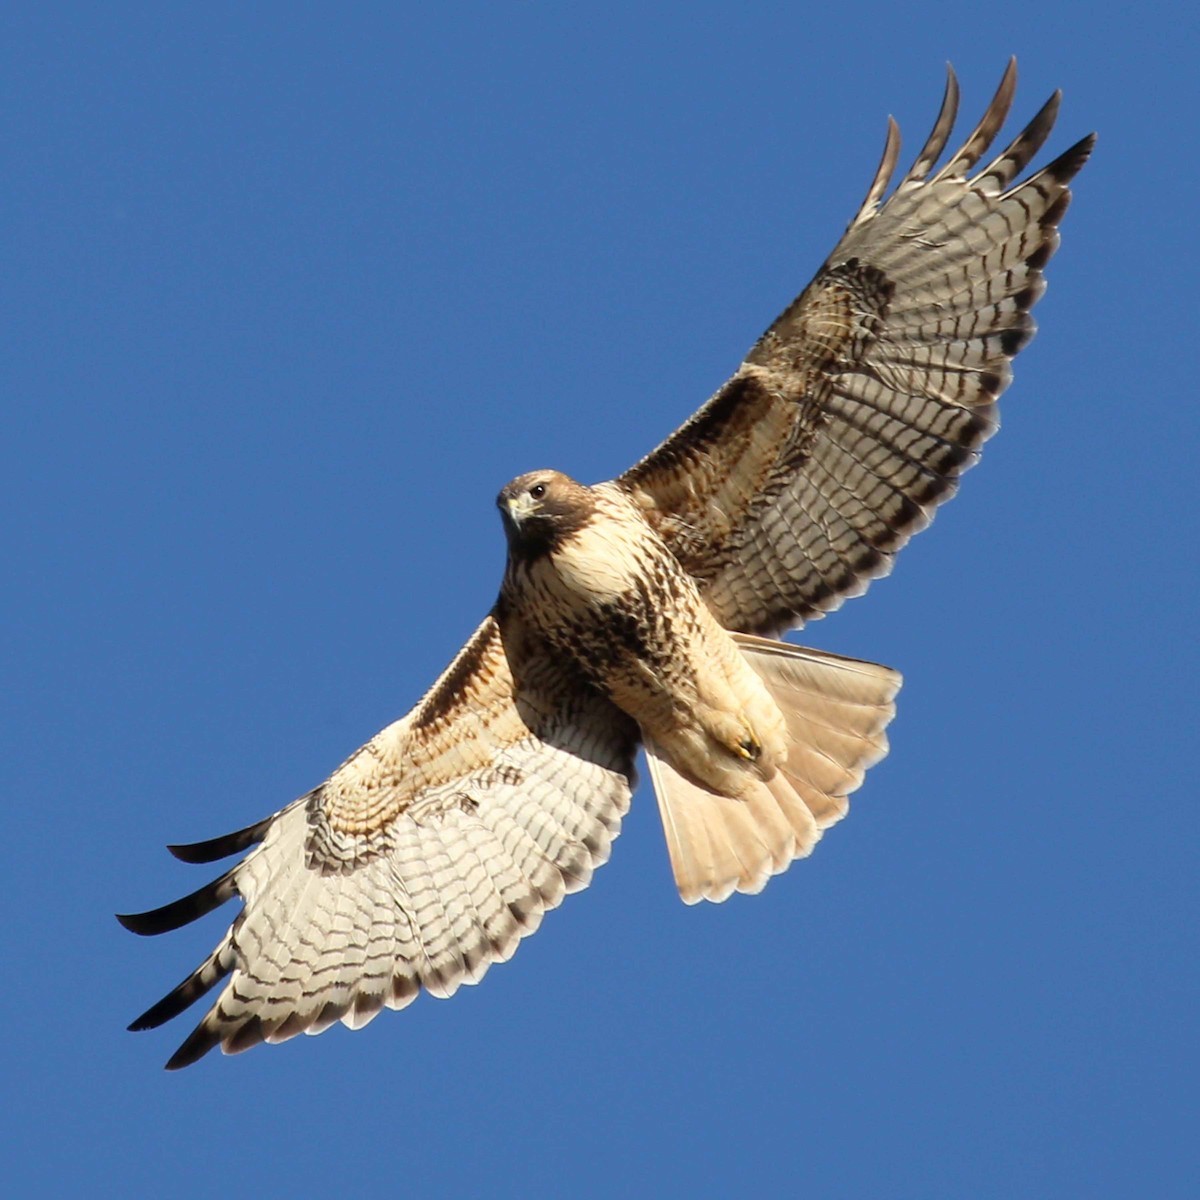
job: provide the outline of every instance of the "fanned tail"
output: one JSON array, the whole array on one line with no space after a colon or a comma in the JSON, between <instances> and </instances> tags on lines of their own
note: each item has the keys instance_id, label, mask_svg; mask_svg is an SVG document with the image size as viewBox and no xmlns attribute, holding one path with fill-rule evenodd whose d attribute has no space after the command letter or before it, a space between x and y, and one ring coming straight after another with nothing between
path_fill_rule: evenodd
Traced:
<instances>
[{"instance_id":1,"label":"fanned tail","mask_svg":"<svg viewBox=\"0 0 1200 1200\"><path fill-rule=\"evenodd\" d=\"M810 854L824 829L846 815L849 794L861 785L866 770L888 752L885 728L895 712L893 700L902 678L887 667L748 635L732 635L776 701L786 721L789 743L787 760L769 782L755 782L744 797L735 799L715 793L677 773L651 738L646 739L646 750L676 882L684 902L722 901L735 891L754 894L797 858Z\"/></svg>"}]
</instances>

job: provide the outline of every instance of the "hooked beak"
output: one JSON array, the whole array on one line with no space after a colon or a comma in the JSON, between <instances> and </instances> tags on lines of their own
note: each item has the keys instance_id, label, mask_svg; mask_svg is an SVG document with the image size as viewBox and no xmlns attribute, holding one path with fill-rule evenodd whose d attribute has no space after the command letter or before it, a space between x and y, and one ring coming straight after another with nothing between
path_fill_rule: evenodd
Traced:
<instances>
[{"instance_id":1,"label":"hooked beak","mask_svg":"<svg viewBox=\"0 0 1200 1200\"><path fill-rule=\"evenodd\" d=\"M505 498L502 505L502 513L514 526L518 525L535 510L536 503L527 492L522 491L512 496Z\"/></svg>"}]
</instances>

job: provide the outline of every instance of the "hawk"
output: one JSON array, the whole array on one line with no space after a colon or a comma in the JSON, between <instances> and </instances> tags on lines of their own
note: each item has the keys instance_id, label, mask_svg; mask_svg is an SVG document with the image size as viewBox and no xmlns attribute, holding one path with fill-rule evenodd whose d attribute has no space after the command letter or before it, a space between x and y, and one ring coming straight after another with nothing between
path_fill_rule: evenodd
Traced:
<instances>
[{"instance_id":1,"label":"hawk","mask_svg":"<svg viewBox=\"0 0 1200 1200\"><path fill-rule=\"evenodd\" d=\"M912 167L885 200L900 150L894 120L866 200L814 280L764 334L729 381L665 442L617 479L589 487L549 469L516 477L497 497L509 550L497 604L416 708L371 739L316 789L258 823L211 841L169 848L182 861L202 864L249 852L214 881L166 907L118 919L139 935L175 930L238 895L244 905L216 947L192 974L130 1026L151 1029L176 1016L224 979L214 1004L166 1065L184 1067L218 1045L228 1053L341 1023L359 1029L384 1007L403 1008L421 991L445 998L510 956L565 894L584 888L609 851L631 799L636 748L644 746L679 892L686 903L757 892L843 816L868 767L882 757L900 677L891 669L771 639L832 610L890 570L895 552L931 519L997 425L996 401L1011 379L1010 361L1035 332L1030 310L1044 291L1043 269L1056 248L1071 181L1091 153L1092 136L1019 182L1056 121L1057 92L1007 148L976 169L1007 116L1016 86L1014 62L967 142L935 171L957 115L958 87L951 69L937 122Z\"/></svg>"}]
</instances>

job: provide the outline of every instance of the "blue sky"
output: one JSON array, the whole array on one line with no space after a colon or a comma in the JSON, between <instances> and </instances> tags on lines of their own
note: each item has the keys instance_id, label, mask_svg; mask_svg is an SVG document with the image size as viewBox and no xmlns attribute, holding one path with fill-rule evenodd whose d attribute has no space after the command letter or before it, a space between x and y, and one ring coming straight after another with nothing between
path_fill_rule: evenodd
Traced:
<instances>
[{"instance_id":1,"label":"blue sky","mask_svg":"<svg viewBox=\"0 0 1200 1200\"><path fill-rule=\"evenodd\" d=\"M15 1194L242 1195L803 1195L807 1197L1171 1197L1197 1194L1195 636L1197 501L1195 13L1181 6L960 6L852 6L386 6L23 6L0 17L3 473L3 750L8 782L3 1065L6 1173ZM891 751L817 853L755 897L687 910L675 897L652 796L642 787L610 864L481 985L374 1022L168 1075L160 1066L191 1025L132 1036L123 1026L206 954L231 911L154 942L129 937L110 914L160 904L208 879L161 849L245 825L306 790L418 697L492 603L504 557L492 496L515 473L552 464L590 482L619 472L697 408L821 262L865 192L892 112L915 153L936 113L947 58L958 68L972 122L1013 52L1021 64L1016 120L1061 86L1066 98L1051 152L1096 128L1101 142L1077 187L1033 344L1019 359L1001 430L958 497L867 597L804 632L810 644L895 665L906 675Z\"/></svg>"}]
</instances>

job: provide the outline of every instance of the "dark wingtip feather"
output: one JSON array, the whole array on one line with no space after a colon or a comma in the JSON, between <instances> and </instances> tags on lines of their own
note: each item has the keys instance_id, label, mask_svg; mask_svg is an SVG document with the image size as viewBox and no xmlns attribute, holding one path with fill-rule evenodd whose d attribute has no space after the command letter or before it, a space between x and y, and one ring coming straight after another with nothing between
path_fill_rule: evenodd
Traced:
<instances>
[{"instance_id":1,"label":"dark wingtip feather","mask_svg":"<svg viewBox=\"0 0 1200 1200\"><path fill-rule=\"evenodd\" d=\"M956 75L951 63L947 62L947 79L939 114L925 144L905 177L904 183L913 183L923 181L944 150L956 119L959 101L959 89Z\"/></svg>"},{"instance_id":2,"label":"dark wingtip feather","mask_svg":"<svg viewBox=\"0 0 1200 1200\"><path fill-rule=\"evenodd\" d=\"M189 980L168 994L127 1026L128 1032L139 1032L157 1028L181 1013L209 988L188 989Z\"/></svg>"},{"instance_id":3,"label":"dark wingtip feather","mask_svg":"<svg viewBox=\"0 0 1200 1200\"><path fill-rule=\"evenodd\" d=\"M897 164L901 142L899 126L893 117L889 115L887 122L887 131L884 148L878 168L866 195L855 217L850 224L851 228L873 212L886 191Z\"/></svg>"},{"instance_id":4,"label":"dark wingtip feather","mask_svg":"<svg viewBox=\"0 0 1200 1200\"><path fill-rule=\"evenodd\" d=\"M189 895L156 909L134 914L116 914L117 920L128 930L141 936L150 936L172 931L205 915L234 896L236 891L232 870Z\"/></svg>"},{"instance_id":5,"label":"dark wingtip feather","mask_svg":"<svg viewBox=\"0 0 1200 1200\"><path fill-rule=\"evenodd\" d=\"M207 1019L199 1024L165 1064L165 1070L174 1071L192 1065L219 1043L219 1036L207 1023Z\"/></svg>"},{"instance_id":6,"label":"dark wingtip feather","mask_svg":"<svg viewBox=\"0 0 1200 1200\"><path fill-rule=\"evenodd\" d=\"M222 1042L226 1054L237 1054L265 1042L271 1027L259 1016L251 1016L232 1029L227 1026L222 1030L220 1019L210 1012L180 1046L164 1066L168 1070L178 1070L193 1064Z\"/></svg>"},{"instance_id":7,"label":"dark wingtip feather","mask_svg":"<svg viewBox=\"0 0 1200 1200\"><path fill-rule=\"evenodd\" d=\"M175 988L128 1026L129 1031L136 1032L158 1027L180 1014L212 989L232 968L232 959L226 955L231 945L231 931L202 964Z\"/></svg>"},{"instance_id":8,"label":"dark wingtip feather","mask_svg":"<svg viewBox=\"0 0 1200 1200\"><path fill-rule=\"evenodd\" d=\"M1016 59L1014 55L1009 61L996 92L978 123L964 144L951 158L938 175L939 179L964 175L975 165L991 143L1008 117L1015 93L1017 76L1016 71Z\"/></svg>"},{"instance_id":9,"label":"dark wingtip feather","mask_svg":"<svg viewBox=\"0 0 1200 1200\"><path fill-rule=\"evenodd\" d=\"M187 844L168 845L169 852L182 861L192 864L202 864L212 862L243 851L262 841L274 817L271 816L244 828L231 833L203 841Z\"/></svg>"},{"instance_id":10,"label":"dark wingtip feather","mask_svg":"<svg viewBox=\"0 0 1200 1200\"><path fill-rule=\"evenodd\" d=\"M1011 157L1011 167L1006 173L1009 179L1020 173L1040 150L1049 136L1056 122L1061 105L1062 95L1061 90L1055 90L1014 141L1002 157Z\"/></svg>"},{"instance_id":11,"label":"dark wingtip feather","mask_svg":"<svg viewBox=\"0 0 1200 1200\"><path fill-rule=\"evenodd\" d=\"M1097 139L1097 134L1093 132L1081 139L1043 169L1059 182L1069 182L1079 171L1092 155Z\"/></svg>"}]
</instances>

